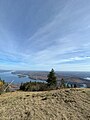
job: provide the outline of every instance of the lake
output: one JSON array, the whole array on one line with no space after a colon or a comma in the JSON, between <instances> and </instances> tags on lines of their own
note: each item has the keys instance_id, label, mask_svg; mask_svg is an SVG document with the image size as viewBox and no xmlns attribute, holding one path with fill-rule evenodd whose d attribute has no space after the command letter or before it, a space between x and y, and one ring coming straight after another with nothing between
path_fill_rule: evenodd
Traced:
<instances>
[{"instance_id":1,"label":"lake","mask_svg":"<svg viewBox=\"0 0 90 120\"><path fill-rule=\"evenodd\" d=\"M11 72L0 72L0 78L6 82L10 83L12 80L14 84L18 84L31 81L33 82L37 81L35 82L46 82L42 80L34 80L27 77L29 76L19 78L16 74L11 74Z\"/></svg>"},{"instance_id":2,"label":"lake","mask_svg":"<svg viewBox=\"0 0 90 120\"><path fill-rule=\"evenodd\" d=\"M29 76L19 78L17 74L12 74L11 72L13 71L0 71L0 76L2 80L5 80L5 82L11 82L12 80L14 84L18 84L31 81L33 82L37 81L35 82L47 82L43 80L34 80L27 77ZM89 80L90 80L90 72L57 72L57 74L59 74L61 76L69 76L70 78L70 76L82 78ZM14 80L15 81L13 81L13 80Z\"/></svg>"}]
</instances>

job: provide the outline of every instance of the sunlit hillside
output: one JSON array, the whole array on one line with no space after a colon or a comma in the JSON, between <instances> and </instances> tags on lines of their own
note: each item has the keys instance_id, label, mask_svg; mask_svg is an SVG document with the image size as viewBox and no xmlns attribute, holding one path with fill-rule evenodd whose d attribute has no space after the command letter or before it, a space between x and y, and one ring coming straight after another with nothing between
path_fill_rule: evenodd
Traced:
<instances>
[{"instance_id":1,"label":"sunlit hillside","mask_svg":"<svg viewBox=\"0 0 90 120\"><path fill-rule=\"evenodd\" d=\"M21 91L16 92L8 93L0 95L0 120L90 120L90 89L61 89L59 90L55 90L47 92L19 92Z\"/></svg>"}]
</instances>

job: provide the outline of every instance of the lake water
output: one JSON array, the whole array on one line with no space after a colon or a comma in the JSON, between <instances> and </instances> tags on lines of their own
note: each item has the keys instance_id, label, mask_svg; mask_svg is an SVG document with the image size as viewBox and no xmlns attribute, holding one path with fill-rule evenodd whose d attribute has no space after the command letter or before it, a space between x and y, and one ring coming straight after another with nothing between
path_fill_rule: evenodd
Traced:
<instances>
[{"instance_id":1,"label":"lake water","mask_svg":"<svg viewBox=\"0 0 90 120\"><path fill-rule=\"evenodd\" d=\"M10 73L12 72L0 72L0 77L3 81L4 79L6 83L7 81L8 83L12 81L13 81L14 84L18 84L31 81L33 82L37 81L35 82L46 82L42 80L34 80L27 77L29 76L19 78L17 75L13 74Z\"/></svg>"},{"instance_id":2,"label":"lake water","mask_svg":"<svg viewBox=\"0 0 90 120\"><path fill-rule=\"evenodd\" d=\"M12 80L14 84L18 84L31 81L33 82L37 81L35 82L46 82L43 80L35 80L28 78L28 76L20 78L15 74L11 74L11 71L8 72L8 71L3 72L5 71L0 71L0 76L2 80L5 80L5 82L11 82ZM90 80L90 72L57 72L57 74L59 74L61 76L70 76L83 78L89 80ZM13 80L14 80L15 81L13 81Z\"/></svg>"}]
</instances>

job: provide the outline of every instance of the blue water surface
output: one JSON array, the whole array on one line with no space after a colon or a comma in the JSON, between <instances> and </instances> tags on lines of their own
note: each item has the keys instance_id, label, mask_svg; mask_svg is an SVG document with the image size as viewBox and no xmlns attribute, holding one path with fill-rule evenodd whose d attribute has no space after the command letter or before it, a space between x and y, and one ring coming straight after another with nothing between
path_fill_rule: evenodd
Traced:
<instances>
[{"instance_id":1,"label":"blue water surface","mask_svg":"<svg viewBox=\"0 0 90 120\"><path fill-rule=\"evenodd\" d=\"M13 81L14 84L18 84L27 82L31 81L32 82L36 82L34 81L39 82L46 82L42 80L34 80L27 77L29 76L19 78L17 75L13 74L10 72L0 72L0 78L6 82L8 82L9 83Z\"/></svg>"}]
</instances>

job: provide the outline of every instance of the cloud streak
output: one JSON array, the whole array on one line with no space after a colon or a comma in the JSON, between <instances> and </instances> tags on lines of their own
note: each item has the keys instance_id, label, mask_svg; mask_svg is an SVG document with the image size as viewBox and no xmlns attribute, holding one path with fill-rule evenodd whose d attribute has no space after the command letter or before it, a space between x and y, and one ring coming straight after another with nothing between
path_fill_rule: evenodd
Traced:
<instances>
[{"instance_id":1,"label":"cloud streak","mask_svg":"<svg viewBox=\"0 0 90 120\"><path fill-rule=\"evenodd\" d=\"M14 1L14 4L11 0L7 3L6 1L1 0L0 3L0 63L1 69L21 69L44 70L48 70L53 67L57 70L59 70L59 64L63 64L61 70L73 70L78 70L78 66L80 66L79 70L82 70L81 66L86 65L85 71L86 70L90 70L87 66L86 64L90 65L89 58L90 60L89 54L90 56L90 47L89 49L90 43L90 12L89 14L90 8L90 1L88 0L84 1L80 0L57 0L57 2L54 0L50 0L46 1L42 0L38 0L33 2L33 0L27 0L27 3L25 0L21 1ZM70 67L64 67L67 66L70 65Z\"/></svg>"}]
</instances>

